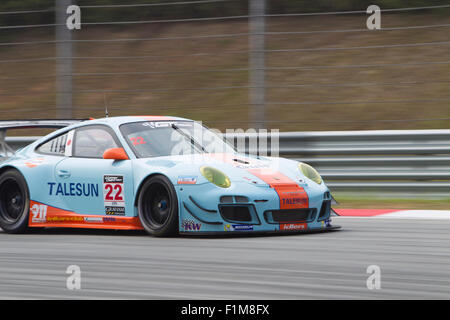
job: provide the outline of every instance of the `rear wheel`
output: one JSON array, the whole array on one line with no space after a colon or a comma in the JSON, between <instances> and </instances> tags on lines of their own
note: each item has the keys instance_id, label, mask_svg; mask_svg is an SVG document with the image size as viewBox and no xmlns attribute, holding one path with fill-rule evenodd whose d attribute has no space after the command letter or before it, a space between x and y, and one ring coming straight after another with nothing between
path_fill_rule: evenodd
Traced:
<instances>
[{"instance_id":1,"label":"rear wheel","mask_svg":"<svg viewBox=\"0 0 450 320\"><path fill-rule=\"evenodd\" d=\"M12 233L20 233L25 232L28 228L29 204L30 201L28 188L25 180L21 173L14 169L10 169L0 175L0 226L5 232Z\"/></svg>"},{"instance_id":2,"label":"rear wheel","mask_svg":"<svg viewBox=\"0 0 450 320\"><path fill-rule=\"evenodd\" d=\"M147 180L142 187L138 200L138 211L141 224L148 233L155 236L168 236L175 235L178 230L178 199L174 188L169 179L161 175L157 175Z\"/></svg>"}]
</instances>

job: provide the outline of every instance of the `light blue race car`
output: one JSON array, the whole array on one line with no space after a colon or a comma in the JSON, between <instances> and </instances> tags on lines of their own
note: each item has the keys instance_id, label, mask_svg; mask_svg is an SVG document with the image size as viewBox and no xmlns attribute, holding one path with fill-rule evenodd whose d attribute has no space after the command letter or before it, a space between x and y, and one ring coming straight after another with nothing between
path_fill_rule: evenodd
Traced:
<instances>
[{"instance_id":1,"label":"light blue race car","mask_svg":"<svg viewBox=\"0 0 450 320\"><path fill-rule=\"evenodd\" d=\"M197 122L182 118L158 116L128 116L82 121L46 120L0 122L0 130L22 127L55 127L60 129L20 149L9 158L5 157L0 165L0 227L7 233L23 233L31 227L60 227L135 230L143 229L153 236L166 236L178 234L215 234L271 232L302 232L337 230L339 226L332 226L330 217L332 197L329 190L316 170L307 164L287 159L240 154L220 136Z\"/></svg>"}]
</instances>

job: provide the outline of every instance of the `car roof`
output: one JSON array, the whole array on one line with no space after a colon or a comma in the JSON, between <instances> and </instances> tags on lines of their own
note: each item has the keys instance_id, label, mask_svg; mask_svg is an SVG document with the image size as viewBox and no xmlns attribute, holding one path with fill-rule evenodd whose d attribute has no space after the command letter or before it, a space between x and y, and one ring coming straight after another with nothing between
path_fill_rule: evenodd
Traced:
<instances>
[{"instance_id":1,"label":"car roof","mask_svg":"<svg viewBox=\"0 0 450 320\"><path fill-rule=\"evenodd\" d=\"M102 118L98 119L94 119L80 123L79 126L83 125L94 124L98 123L99 124L105 124L114 125L118 126L122 124L141 121L194 121L192 120L179 117L167 116L147 115L145 116L122 116Z\"/></svg>"},{"instance_id":2,"label":"car roof","mask_svg":"<svg viewBox=\"0 0 450 320\"><path fill-rule=\"evenodd\" d=\"M101 124L105 125L106 124L112 127L117 127L123 124L128 123L143 121L192 121L194 120L179 117L165 116L147 115L149 116L122 116L93 119L73 124L55 131L37 140L35 143L40 143L44 141L48 140L70 130L78 128L89 125Z\"/></svg>"},{"instance_id":3,"label":"car roof","mask_svg":"<svg viewBox=\"0 0 450 320\"><path fill-rule=\"evenodd\" d=\"M147 115L149 116L124 116L110 117L88 120L71 126L66 128L73 129L88 125L102 124L106 124L112 127L117 127L123 124L144 121L194 121L192 120L179 117L165 116Z\"/></svg>"}]
</instances>

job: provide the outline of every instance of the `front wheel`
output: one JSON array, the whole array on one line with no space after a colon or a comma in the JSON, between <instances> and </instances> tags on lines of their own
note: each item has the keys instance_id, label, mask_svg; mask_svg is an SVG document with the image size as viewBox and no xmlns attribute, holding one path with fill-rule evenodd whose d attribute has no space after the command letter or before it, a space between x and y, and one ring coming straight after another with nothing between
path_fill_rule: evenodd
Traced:
<instances>
[{"instance_id":1,"label":"front wheel","mask_svg":"<svg viewBox=\"0 0 450 320\"><path fill-rule=\"evenodd\" d=\"M156 236L168 236L175 235L178 230L178 201L175 189L169 179L161 175L157 175L145 181L141 189L138 199L138 212L141 223L145 230L150 234Z\"/></svg>"},{"instance_id":2,"label":"front wheel","mask_svg":"<svg viewBox=\"0 0 450 320\"><path fill-rule=\"evenodd\" d=\"M28 228L29 206L30 201L28 187L24 177L23 177L21 173L11 168L0 175L0 226L6 233L20 233L25 232Z\"/></svg>"}]
</instances>

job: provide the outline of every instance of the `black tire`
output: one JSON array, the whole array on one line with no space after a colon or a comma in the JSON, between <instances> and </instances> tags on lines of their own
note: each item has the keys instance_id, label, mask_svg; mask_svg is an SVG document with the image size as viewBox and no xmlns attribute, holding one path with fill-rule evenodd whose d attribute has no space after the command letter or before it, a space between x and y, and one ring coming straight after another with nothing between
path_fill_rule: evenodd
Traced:
<instances>
[{"instance_id":1,"label":"black tire","mask_svg":"<svg viewBox=\"0 0 450 320\"><path fill-rule=\"evenodd\" d=\"M145 230L151 235L156 236L172 236L178 234L178 201L175 189L169 179L161 175L156 175L145 181L141 189L138 199L138 212L140 221Z\"/></svg>"},{"instance_id":2,"label":"black tire","mask_svg":"<svg viewBox=\"0 0 450 320\"><path fill-rule=\"evenodd\" d=\"M30 202L28 186L22 174L16 170L10 169L0 175L0 226L6 233L25 233L28 229L29 207Z\"/></svg>"}]
</instances>

